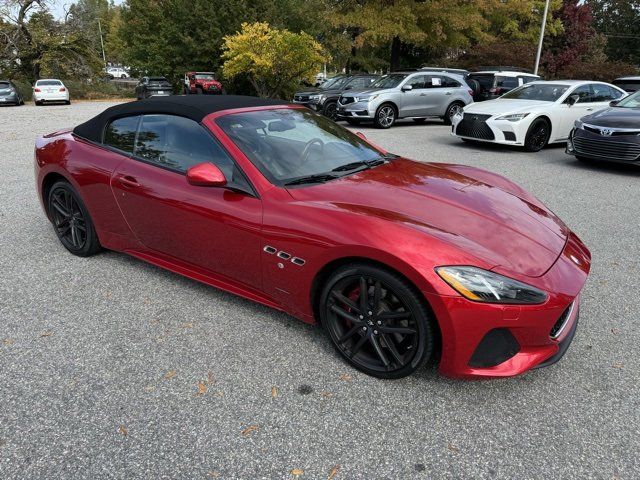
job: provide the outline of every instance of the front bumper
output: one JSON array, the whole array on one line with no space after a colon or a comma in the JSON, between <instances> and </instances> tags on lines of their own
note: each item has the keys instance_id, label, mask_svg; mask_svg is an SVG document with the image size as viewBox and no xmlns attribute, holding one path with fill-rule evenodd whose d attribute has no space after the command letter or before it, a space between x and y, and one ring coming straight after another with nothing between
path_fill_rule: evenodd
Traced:
<instances>
[{"instance_id":1,"label":"front bumper","mask_svg":"<svg viewBox=\"0 0 640 480\"><path fill-rule=\"evenodd\" d=\"M532 279L529 283L549 293L548 301L539 305L503 305L472 302L460 296L449 296L424 293L437 318L442 338L442 351L439 368L443 375L465 378L507 377L518 375L533 368L550 365L560 359L573 339L579 314L580 292L588 275L590 264L590 253L574 234L570 234L564 250L556 262L544 276Z\"/></svg>"},{"instance_id":2,"label":"front bumper","mask_svg":"<svg viewBox=\"0 0 640 480\"><path fill-rule=\"evenodd\" d=\"M452 118L452 136L484 142L508 145L523 146L530 123L526 118L517 122L513 122L506 120L497 120L497 116L486 115L469 113L465 112L462 116L456 116Z\"/></svg>"},{"instance_id":3,"label":"front bumper","mask_svg":"<svg viewBox=\"0 0 640 480\"><path fill-rule=\"evenodd\" d=\"M595 160L631 164L640 164L640 136L636 134L630 135L624 135L606 136L581 128L574 128L570 133L565 150L567 154Z\"/></svg>"},{"instance_id":4,"label":"front bumper","mask_svg":"<svg viewBox=\"0 0 640 480\"><path fill-rule=\"evenodd\" d=\"M355 102L344 105L340 103L337 104L337 116L342 119L353 118L368 120L371 120L375 118L375 110L369 102Z\"/></svg>"}]
</instances>

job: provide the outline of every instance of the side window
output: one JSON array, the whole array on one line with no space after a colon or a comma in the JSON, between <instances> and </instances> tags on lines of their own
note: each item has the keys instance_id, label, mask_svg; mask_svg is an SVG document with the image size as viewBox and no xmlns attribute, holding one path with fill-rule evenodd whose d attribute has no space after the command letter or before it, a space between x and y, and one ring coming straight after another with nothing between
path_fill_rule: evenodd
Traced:
<instances>
[{"instance_id":1,"label":"side window","mask_svg":"<svg viewBox=\"0 0 640 480\"><path fill-rule=\"evenodd\" d=\"M149 162L183 172L193 165L204 162L211 162L218 166L229 180L233 178L234 162L216 141L199 124L192 120L174 115L143 115L135 146L135 155Z\"/></svg>"},{"instance_id":2,"label":"side window","mask_svg":"<svg viewBox=\"0 0 640 480\"><path fill-rule=\"evenodd\" d=\"M375 77L369 77L365 79L365 87L367 87L373 83L373 82L377 80Z\"/></svg>"},{"instance_id":3,"label":"side window","mask_svg":"<svg viewBox=\"0 0 640 480\"><path fill-rule=\"evenodd\" d=\"M536 78L535 77L525 76L521 76L523 77L518 77L522 80L522 84L526 84L536 80Z\"/></svg>"},{"instance_id":4,"label":"side window","mask_svg":"<svg viewBox=\"0 0 640 480\"><path fill-rule=\"evenodd\" d=\"M346 87L346 89L360 89L364 87L365 86L364 79L363 77L359 77L350 81Z\"/></svg>"},{"instance_id":5,"label":"side window","mask_svg":"<svg viewBox=\"0 0 640 480\"><path fill-rule=\"evenodd\" d=\"M103 144L107 145L129 153L133 153L136 133L140 116L130 116L114 120L108 126L105 131Z\"/></svg>"},{"instance_id":6,"label":"side window","mask_svg":"<svg viewBox=\"0 0 640 480\"><path fill-rule=\"evenodd\" d=\"M577 103L587 103L592 102L592 93L590 85L582 85L571 92L569 96L574 95L578 95L579 99Z\"/></svg>"},{"instance_id":7,"label":"side window","mask_svg":"<svg viewBox=\"0 0 640 480\"><path fill-rule=\"evenodd\" d=\"M515 88L520 85L519 84L518 79L515 77L509 77L500 76L496 77L496 87L497 87L505 89L511 89Z\"/></svg>"},{"instance_id":8,"label":"side window","mask_svg":"<svg viewBox=\"0 0 640 480\"><path fill-rule=\"evenodd\" d=\"M593 102L609 102L618 98L619 98L620 94L617 90L611 88L607 85L601 84L592 84L593 92Z\"/></svg>"},{"instance_id":9,"label":"side window","mask_svg":"<svg viewBox=\"0 0 640 480\"><path fill-rule=\"evenodd\" d=\"M444 86L443 77L435 75L429 75L425 77L426 80L425 84L425 88L443 88Z\"/></svg>"},{"instance_id":10,"label":"side window","mask_svg":"<svg viewBox=\"0 0 640 480\"><path fill-rule=\"evenodd\" d=\"M443 86L447 88L454 88L459 87L462 85L458 81L450 77L444 76L441 77L443 85Z\"/></svg>"},{"instance_id":11,"label":"side window","mask_svg":"<svg viewBox=\"0 0 640 480\"><path fill-rule=\"evenodd\" d=\"M618 90L613 88L609 87L613 101L621 98L624 94Z\"/></svg>"},{"instance_id":12,"label":"side window","mask_svg":"<svg viewBox=\"0 0 640 480\"><path fill-rule=\"evenodd\" d=\"M410 85L414 89L421 89L425 88L426 77L423 75L418 75L411 78L406 82L406 86Z\"/></svg>"}]
</instances>

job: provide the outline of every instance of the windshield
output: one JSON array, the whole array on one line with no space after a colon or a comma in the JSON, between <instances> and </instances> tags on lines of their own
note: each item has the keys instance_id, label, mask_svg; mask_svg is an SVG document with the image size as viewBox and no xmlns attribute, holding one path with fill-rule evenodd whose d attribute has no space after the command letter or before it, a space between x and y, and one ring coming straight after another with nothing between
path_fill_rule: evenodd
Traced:
<instances>
[{"instance_id":1,"label":"windshield","mask_svg":"<svg viewBox=\"0 0 640 480\"><path fill-rule=\"evenodd\" d=\"M348 77L344 76L339 76L341 77L334 77L328 80L319 87L324 90L333 89L339 89L346 84Z\"/></svg>"},{"instance_id":2,"label":"windshield","mask_svg":"<svg viewBox=\"0 0 640 480\"><path fill-rule=\"evenodd\" d=\"M568 90L569 86L566 85L541 83L537 84L533 83L528 83L501 96L500 99L509 99L528 100L553 102L557 100Z\"/></svg>"},{"instance_id":3,"label":"windshield","mask_svg":"<svg viewBox=\"0 0 640 480\"><path fill-rule=\"evenodd\" d=\"M196 79L215 80L214 74L210 73L203 73L201 74L196 74L195 77Z\"/></svg>"},{"instance_id":4,"label":"windshield","mask_svg":"<svg viewBox=\"0 0 640 480\"><path fill-rule=\"evenodd\" d=\"M468 79L477 81L480 86L481 92L485 92L489 90L494 87L495 78L495 74L473 74L468 75Z\"/></svg>"},{"instance_id":5,"label":"windshield","mask_svg":"<svg viewBox=\"0 0 640 480\"><path fill-rule=\"evenodd\" d=\"M370 86L370 88L395 88L409 75L405 74L392 74L390 75L384 76L374 82Z\"/></svg>"},{"instance_id":6,"label":"windshield","mask_svg":"<svg viewBox=\"0 0 640 480\"><path fill-rule=\"evenodd\" d=\"M616 106L620 107L629 108L640 108L640 91L635 92L635 93L628 96L619 102Z\"/></svg>"},{"instance_id":7,"label":"windshield","mask_svg":"<svg viewBox=\"0 0 640 480\"><path fill-rule=\"evenodd\" d=\"M283 185L293 180L314 175L331 174L331 172L341 171L340 176L347 174L351 168L339 169L347 165L380 159L382 154L356 135L327 118L307 110L283 108L226 115L215 121L269 181L277 185Z\"/></svg>"}]
</instances>

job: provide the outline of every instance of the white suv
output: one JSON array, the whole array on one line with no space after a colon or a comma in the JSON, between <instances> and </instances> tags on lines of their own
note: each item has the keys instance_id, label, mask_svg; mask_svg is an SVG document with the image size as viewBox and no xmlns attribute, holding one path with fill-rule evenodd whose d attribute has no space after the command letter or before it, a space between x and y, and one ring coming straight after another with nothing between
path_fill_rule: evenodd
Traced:
<instances>
[{"instance_id":1,"label":"white suv","mask_svg":"<svg viewBox=\"0 0 640 480\"><path fill-rule=\"evenodd\" d=\"M466 78L467 82L474 91L474 101L476 102L495 99L515 88L527 83L540 80L540 76L525 72L514 70L484 69L484 70L470 73Z\"/></svg>"}]
</instances>

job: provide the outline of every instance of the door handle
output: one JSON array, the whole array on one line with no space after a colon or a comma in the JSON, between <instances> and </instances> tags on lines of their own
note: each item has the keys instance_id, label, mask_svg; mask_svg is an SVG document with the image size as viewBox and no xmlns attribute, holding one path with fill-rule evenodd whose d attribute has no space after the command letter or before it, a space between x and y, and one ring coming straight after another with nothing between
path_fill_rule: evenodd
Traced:
<instances>
[{"instance_id":1,"label":"door handle","mask_svg":"<svg viewBox=\"0 0 640 480\"><path fill-rule=\"evenodd\" d=\"M426 93L421 93L420 96L426 96Z\"/></svg>"},{"instance_id":2,"label":"door handle","mask_svg":"<svg viewBox=\"0 0 640 480\"><path fill-rule=\"evenodd\" d=\"M122 176L118 177L118 180L122 186L129 188L133 188L140 187L140 185L135 178L131 176L125 175L126 176Z\"/></svg>"},{"instance_id":3,"label":"door handle","mask_svg":"<svg viewBox=\"0 0 640 480\"><path fill-rule=\"evenodd\" d=\"M587 108L586 111L592 111L595 109L593 108Z\"/></svg>"},{"instance_id":4,"label":"door handle","mask_svg":"<svg viewBox=\"0 0 640 480\"><path fill-rule=\"evenodd\" d=\"M449 91L444 94L446 95L452 95L452 92Z\"/></svg>"}]
</instances>

